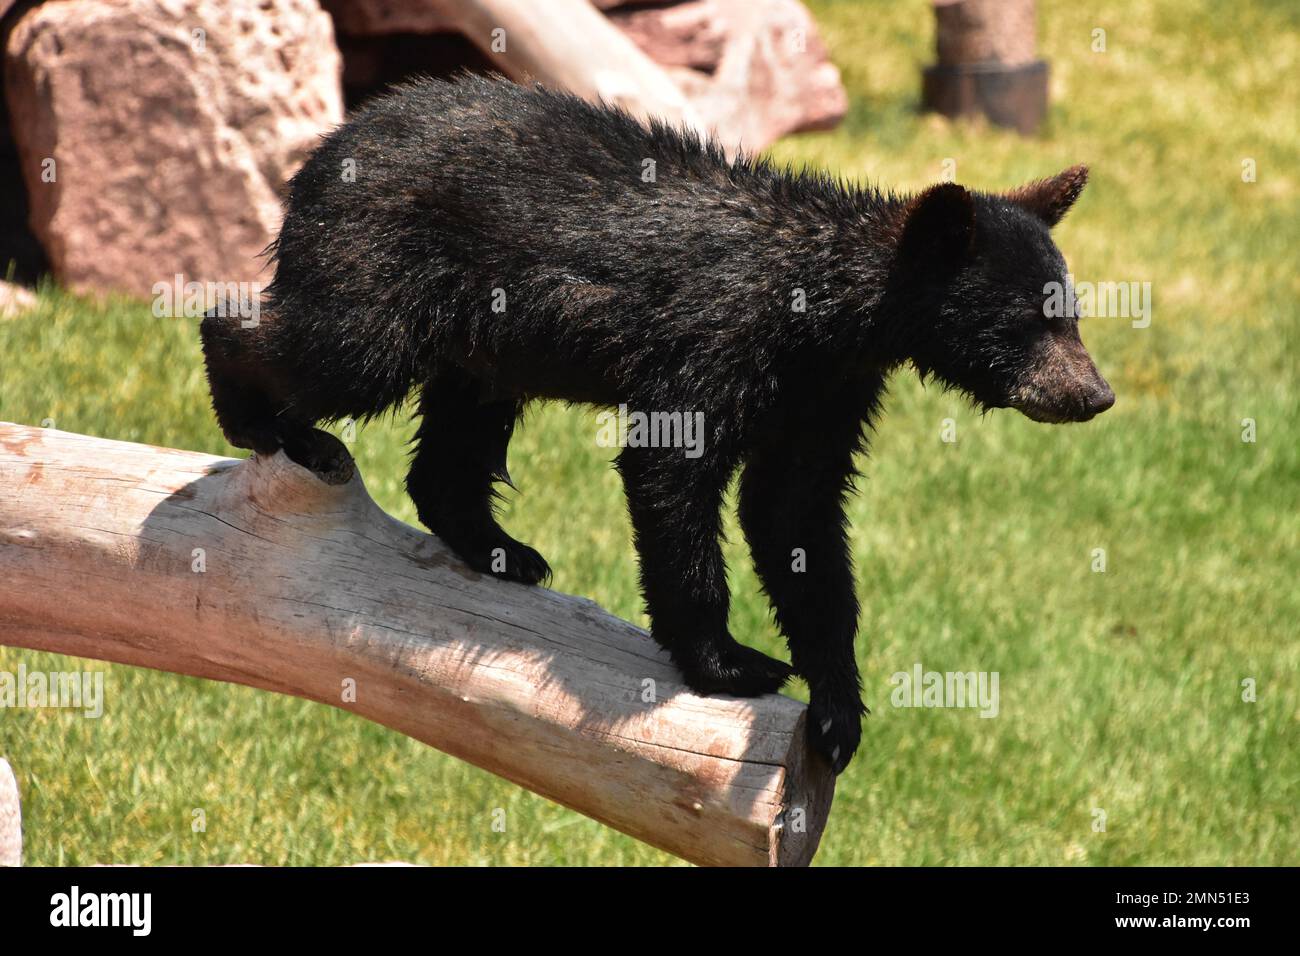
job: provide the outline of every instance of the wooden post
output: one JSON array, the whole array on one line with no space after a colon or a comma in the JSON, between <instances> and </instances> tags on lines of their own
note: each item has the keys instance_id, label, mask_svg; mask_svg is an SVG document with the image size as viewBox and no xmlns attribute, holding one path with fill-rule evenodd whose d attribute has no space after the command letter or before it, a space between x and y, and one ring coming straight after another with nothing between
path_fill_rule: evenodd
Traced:
<instances>
[{"instance_id":1,"label":"wooden post","mask_svg":"<svg viewBox=\"0 0 1300 956\"><path fill-rule=\"evenodd\" d=\"M1048 99L1048 64L1037 57L1036 0L935 0L937 64L923 69L922 107L951 117L981 115L1000 126L1011 127L1026 135L1033 133L1045 118Z\"/></svg>"},{"instance_id":2,"label":"wooden post","mask_svg":"<svg viewBox=\"0 0 1300 956\"><path fill-rule=\"evenodd\" d=\"M582 599L474 574L432 536L390 518L370 499L359 476L331 486L281 455L244 461L0 423L0 644L101 659L254 686L341 707L409 735L689 861L719 865L799 865L812 860L831 805L835 778L805 746L805 705L777 694L749 700L695 695L645 632Z\"/></svg>"}]
</instances>

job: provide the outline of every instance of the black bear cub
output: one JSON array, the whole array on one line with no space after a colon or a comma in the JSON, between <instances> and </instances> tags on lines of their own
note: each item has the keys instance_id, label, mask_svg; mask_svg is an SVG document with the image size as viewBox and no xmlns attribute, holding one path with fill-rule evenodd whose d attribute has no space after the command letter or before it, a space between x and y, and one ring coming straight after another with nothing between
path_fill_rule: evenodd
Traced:
<instances>
[{"instance_id":1,"label":"black bear cub","mask_svg":"<svg viewBox=\"0 0 1300 956\"><path fill-rule=\"evenodd\" d=\"M327 137L292 181L262 320L255 325L209 312L200 329L215 411L229 442L265 455L279 450L336 481L347 453L314 423L347 417L364 419L402 402L418 384L420 421L407 486L423 522L474 569L531 584L550 574L542 555L505 532L494 518L494 482L507 482L507 442L527 401L546 398L602 406L657 421L702 421L698 447L628 438L619 456L652 631L695 691L750 696L776 691L794 672L810 687L809 740L840 772L858 747L863 709L854 649L858 607L846 535L844 500L890 373L903 363L966 393L980 408L1012 407L1040 422L1085 421L1115 401L1080 341L1076 317L1044 309L1046 286L1067 283L1065 263L1049 234L1085 186L1085 167L1002 194L986 194L943 183L912 197L897 197L749 158L729 161L716 145L662 124L644 128L625 113L541 89L468 76L455 82L419 81L376 100ZM792 667L738 643L728 631L729 596L719 539L721 498L738 469L740 522L790 652Z\"/></svg>"}]
</instances>

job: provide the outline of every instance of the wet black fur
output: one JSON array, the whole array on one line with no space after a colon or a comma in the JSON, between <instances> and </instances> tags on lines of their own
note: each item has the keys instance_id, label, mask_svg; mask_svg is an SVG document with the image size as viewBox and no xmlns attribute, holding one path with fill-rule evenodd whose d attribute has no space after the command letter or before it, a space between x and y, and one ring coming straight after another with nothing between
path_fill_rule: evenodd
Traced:
<instances>
[{"instance_id":1,"label":"wet black fur","mask_svg":"<svg viewBox=\"0 0 1300 956\"><path fill-rule=\"evenodd\" d=\"M720 542L720 502L731 477L740 469L740 518L757 570L790 647L793 670L811 686L811 741L841 770L858 746L862 711L854 647L858 608L846 535L844 499L891 370L909 362L989 406L1003 406L1032 366L1044 283L1065 271L1044 220L1005 198L942 185L912 201L747 159L731 162L714 146L660 125L647 131L624 114L564 95L481 78L415 83L377 100L328 137L294 179L275 253L276 271L259 327L210 314L201 331L217 417L232 443L266 454L282 447L303 463L329 473L341 463L336 443L312 427L317 421L372 416L404 400L417 385L421 419L407 485L422 521L475 569L491 572L494 548L506 555L505 577L532 584L550 573L540 554L503 532L493 515L493 482L506 480L506 447L524 404L539 397L648 411L704 412L704 456L689 459L680 448L624 449L619 455L653 632L697 691L752 695L777 690L792 669L734 641L727 628L729 596ZM491 310L497 288L505 290L505 313ZM795 548L806 553L806 572L793 571ZM806 312L792 309L796 289L805 290ZM655 162L654 182L642 181L647 158ZM344 178L345 159L355 162L355 182Z\"/></svg>"}]
</instances>

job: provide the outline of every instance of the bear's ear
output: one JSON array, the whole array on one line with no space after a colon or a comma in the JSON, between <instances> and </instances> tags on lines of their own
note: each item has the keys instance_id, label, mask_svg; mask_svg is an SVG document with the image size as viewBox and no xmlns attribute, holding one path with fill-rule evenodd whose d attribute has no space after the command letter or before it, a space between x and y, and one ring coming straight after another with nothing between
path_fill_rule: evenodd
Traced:
<instances>
[{"instance_id":1,"label":"bear's ear","mask_svg":"<svg viewBox=\"0 0 1300 956\"><path fill-rule=\"evenodd\" d=\"M954 183L943 183L931 187L909 200L902 211L899 244L899 262L916 267L951 267L959 264L973 244L975 232L975 208L972 196L965 188Z\"/></svg>"},{"instance_id":2,"label":"bear's ear","mask_svg":"<svg viewBox=\"0 0 1300 956\"><path fill-rule=\"evenodd\" d=\"M1029 183L1006 194L1007 199L1038 217L1050 228L1058 224L1078 198L1088 179L1088 166L1076 165L1065 170L1054 177Z\"/></svg>"}]
</instances>

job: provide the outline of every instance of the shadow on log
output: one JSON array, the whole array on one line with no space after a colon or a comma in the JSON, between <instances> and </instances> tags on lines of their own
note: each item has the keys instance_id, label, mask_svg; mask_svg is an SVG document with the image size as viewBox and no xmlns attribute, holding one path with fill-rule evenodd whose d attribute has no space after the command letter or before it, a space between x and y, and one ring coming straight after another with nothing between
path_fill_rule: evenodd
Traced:
<instances>
[{"instance_id":1,"label":"shadow on log","mask_svg":"<svg viewBox=\"0 0 1300 956\"><path fill-rule=\"evenodd\" d=\"M281 455L244 461L0 423L0 644L112 661L257 687L341 707L458 757L686 860L707 865L803 865L815 852L833 799L834 777L805 747L805 705L777 694L751 700L696 696L645 631L610 615L588 600L492 579L469 570L434 537L388 517L370 498L359 475L333 487Z\"/></svg>"}]
</instances>

